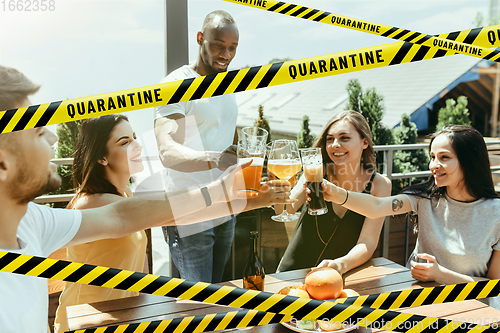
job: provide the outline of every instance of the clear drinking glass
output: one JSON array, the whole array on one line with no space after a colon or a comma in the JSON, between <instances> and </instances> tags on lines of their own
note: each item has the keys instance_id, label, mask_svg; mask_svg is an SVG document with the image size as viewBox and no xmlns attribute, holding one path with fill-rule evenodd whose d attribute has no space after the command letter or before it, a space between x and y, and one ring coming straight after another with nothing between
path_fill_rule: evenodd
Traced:
<instances>
[{"instance_id":1,"label":"clear drinking glass","mask_svg":"<svg viewBox=\"0 0 500 333\"><path fill-rule=\"evenodd\" d=\"M244 146L251 146L266 145L266 141L268 136L268 131L262 128L258 127L244 127L241 131L241 140Z\"/></svg>"},{"instance_id":2,"label":"clear drinking glass","mask_svg":"<svg viewBox=\"0 0 500 333\"><path fill-rule=\"evenodd\" d=\"M243 141L239 141L237 148L237 155L242 164L252 161L251 165L245 168L240 171L244 180L244 188L238 188L237 191L241 191L251 195L259 192L264 162L266 154L266 146L262 144L252 144L248 142L244 145Z\"/></svg>"},{"instance_id":3,"label":"clear drinking glass","mask_svg":"<svg viewBox=\"0 0 500 333\"><path fill-rule=\"evenodd\" d=\"M302 165L308 189L311 191L309 195L310 199L311 199L308 205L308 211L309 215L322 215L327 213L328 209L325 201L323 195L322 180L323 182L323 166L321 148L306 148L304 149L300 149L302 160Z\"/></svg>"},{"instance_id":4,"label":"clear drinking glass","mask_svg":"<svg viewBox=\"0 0 500 333\"><path fill-rule=\"evenodd\" d=\"M429 262L425 259L421 258L419 258L417 253L413 253L413 255L412 255L410 260L415 263L427 263Z\"/></svg>"},{"instance_id":5,"label":"clear drinking glass","mask_svg":"<svg viewBox=\"0 0 500 333\"><path fill-rule=\"evenodd\" d=\"M276 140L272 142L271 150L269 152L267 168L277 179L289 180L297 174L299 173L302 167L298 149L295 141L291 140ZM289 214L286 210L286 205L284 205L284 211L279 215L270 217L275 221L284 222L294 221L298 219L298 216Z\"/></svg>"}]
</instances>

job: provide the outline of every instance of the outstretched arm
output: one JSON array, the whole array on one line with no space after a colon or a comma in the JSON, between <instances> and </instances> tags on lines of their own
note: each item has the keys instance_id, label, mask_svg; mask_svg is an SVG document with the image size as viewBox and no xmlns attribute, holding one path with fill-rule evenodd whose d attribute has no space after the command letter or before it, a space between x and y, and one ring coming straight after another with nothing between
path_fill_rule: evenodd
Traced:
<instances>
[{"instance_id":1,"label":"outstretched arm","mask_svg":"<svg viewBox=\"0 0 500 333\"><path fill-rule=\"evenodd\" d=\"M350 270L363 264L371 258L378 244L380 235L384 222L384 217L372 219L366 217L361 232L356 245L344 256L331 260L323 260L317 267L331 267L343 274ZM377 197L386 197L390 195L391 189L391 183L389 179L380 175L376 175L371 195Z\"/></svg>"},{"instance_id":2,"label":"outstretched arm","mask_svg":"<svg viewBox=\"0 0 500 333\"><path fill-rule=\"evenodd\" d=\"M324 191L324 199L341 205L368 218L372 219L387 216L406 213L412 210L410 202L407 197L403 195L399 195L381 198L366 194L348 191L329 182L324 179L323 183Z\"/></svg>"},{"instance_id":3,"label":"outstretched arm","mask_svg":"<svg viewBox=\"0 0 500 333\"><path fill-rule=\"evenodd\" d=\"M229 203L223 202L215 204L207 208L180 218L175 218L175 224L190 224L200 222L247 211L270 206L277 203L284 204L291 204L296 201L293 199L289 199L290 195L290 184L288 181L276 180L266 182L262 185L257 195L245 198L237 199L233 200Z\"/></svg>"},{"instance_id":4,"label":"outstretched arm","mask_svg":"<svg viewBox=\"0 0 500 333\"><path fill-rule=\"evenodd\" d=\"M237 202L241 198L236 189L242 180L239 166L228 169L222 177L206 186L206 191L199 188L181 191L176 193L162 191L154 193L147 199L137 197L124 199L100 208L82 210L82 222L79 230L68 246L79 244L105 238L115 238L122 237L136 231L158 226L180 224L178 223L188 224L206 220L206 215L199 214L189 219L180 220L184 217L212 208L210 204L207 209L207 192L213 205L217 207L222 203L227 206L226 202ZM277 191L286 192L273 197L269 200L277 200L284 203L284 198L289 196L289 183L285 182L280 186L276 185ZM217 217L227 216L227 210L216 211ZM248 163L241 167L247 167Z\"/></svg>"},{"instance_id":5,"label":"outstretched arm","mask_svg":"<svg viewBox=\"0 0 500 333\"><path fill-rule=\"evenodd\" d=\"M195 212L200 211L206 207L204 196L200 189L197 189L189 191L166 195L162 198L156 198L156 200L148 200L136 197L124 199L102 207L82 210L82 220L80 228L76 235L66 246L70 246L107 238L117 238L125 236L137 231L146 229L152 227L164 225L174 225L175 221L175 217L179 217ZM224 196L220 189L212 185L207 187L212 200L217 200L214 198L223 198Z\"/></svg>"}]
</instances>

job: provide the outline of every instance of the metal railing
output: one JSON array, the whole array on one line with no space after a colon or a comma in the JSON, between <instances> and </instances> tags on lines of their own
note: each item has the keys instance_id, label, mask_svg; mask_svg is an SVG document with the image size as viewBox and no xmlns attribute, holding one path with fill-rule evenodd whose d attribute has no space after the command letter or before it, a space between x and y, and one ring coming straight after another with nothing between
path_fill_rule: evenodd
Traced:
<instances>
[{"instance_id":1,"label":"metal railing","mask_svg":"<svg viewBox=\"0 0 500 333\"><path fill-rule=\"evenodd\" d=\"M427 149L429 144L406 144L404 145L386 145L374 146L374 151L383 151L383 174L388 177L391 181L397 179L410 179L410 185L411 183L411 178L427 177L432 174L429 170L405 173L393 173L393 163L394 151ZM64 194L60 195L44 195L36 198L33 202L40 203L69 202L74 195L75 194ZM383 234L382 257L388 257L389 249L390 217L386 217L384 225ZM405 232L405 259L408 258L409 234L410 233L409 218L407 218ZM52 162L58 165L72 165L73 158L65 158L61 159L53 159ZM494 141L486 141L486 145L500 145L500 140L496 140ZM500 165L490 167L492 171L500 170Z\"/></svg>"}]
</instances>

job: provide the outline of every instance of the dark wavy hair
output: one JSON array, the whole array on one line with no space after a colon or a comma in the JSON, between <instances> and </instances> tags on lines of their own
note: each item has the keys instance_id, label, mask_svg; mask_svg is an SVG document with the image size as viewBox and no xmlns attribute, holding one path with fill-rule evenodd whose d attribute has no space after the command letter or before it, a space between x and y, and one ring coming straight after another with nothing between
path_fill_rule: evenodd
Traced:
<instances>
[{"instance_id":1,"label":"dark wavy hair","mask_svg":"<svg viewBox=\"0 0 500 333\"><path fill-rule=\"evenodd\" d=\"M72 208L78 199L84 195L88 195L100 193L107 193L121 195L113 184L106 178L104 166L97 162L101 159L108 153L106 145L111 133L117 124L123 121L128 121L127 117L120 114L109 115L88 119L83 122L78 137L73 158L73 180L76 190L76 194L66 208Z\"/></svg>"},{"instance_id":2,"label":"dark wavy hair","mask_svg":"<svg viewBox=\"0 0 500 333\"><path fill-rule=\"evenodd\" d=\"M326 138L331 126L335 123L342 120L347 120L355 127L361 138L367 140L368 146L363 150L361 162L364 169L369 170L375 169L376 159L375 160L374 144L371 135L371 130L366 120L362 114L356 111L348 110L350 111L344 111L336 115L330 119L313 145L313 147L317 147L321 148L323 163L327 165L334 162L330 158L326 150Z\"/></svg>"},{"instance_id":3,"label":"dark wavy hair","mask_svg":"<svg viewBox=\"0 0 500 333\"><path fill-rule=\"evenodd\" d=\"M484 198L488 199L493 198L498 198L494 187L487 148L483 137L477 130L469 126L459 125L446 125L443 129L432 135L429 147L430 151L433 140L440 135L445 135L449 138L452 147L455 152L464 176L463 180L465 187L470 195L476 199ZM430 199L440 197L446 193L446 187L439 187L435 184L434 177L432 174L427 181L403 189L400 193L408 194Z\"/></svg>"}]
</instances>

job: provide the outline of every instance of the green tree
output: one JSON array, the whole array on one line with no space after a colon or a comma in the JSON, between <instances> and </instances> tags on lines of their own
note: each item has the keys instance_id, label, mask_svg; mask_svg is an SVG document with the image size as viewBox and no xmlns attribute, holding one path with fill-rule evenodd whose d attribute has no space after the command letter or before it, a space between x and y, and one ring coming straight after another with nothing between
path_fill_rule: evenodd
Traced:
<instances>
[{"instance_id":1,"label":"green tree","mask_svg":"<svg viewBox=\"0 0 500 333\"><path fill-rule=\"evenodd\" d=\"M370 88L363 92L360 82L356 79L354 79L349 81L347 86L348 98L346 105L346 110L353 110L361 113L366 119L371 130L373 141L375 145L386 145L394 143L393 135L391 130L385 127L382 123L382 119L385 108L382 95L376 92L375 88ZM379 152L376 154L378 170L383 164L383 152Z\"/></svg>"},{"instance_id":2,"label":"green tree","mask_svg":"<svg viewBox=\"0 0 500 333\"><path fill-rule=\"evenodd\" d=\"M486 20L481 12L477 12L476 16L472 23L474 27L479 27L496 25L500 23L500 17L491 17Z\"/></svg>"},{"instance_id":3,"label":"green tree","mask_svg":"<svg viewBox=\"0 0 500 333\"><path fill-rule=\"evenodd\" d=\"M56 158L72 158L79 131L83 122L83 120L59 124L56 130L57 135L59 138L57 146ZM49 194L70 194L74 192L74 189L72 175L72 165L59 165L57 168L57 172L61 179L61 186L58 191ZM68 204L65 201L60 203L54 203L52 206L62 208Z\"/></svg>"},{"instance_id":4,"label":"green tree","mask_svg":"<svg viewBox=\"0 0 500 333\"><path fill-rule=\"evenodd\" d=\"M313 144L316 139L316 135L312 133L311 132L309 126L309 118L306 114L303 118L302 128L298 134L297 135L297 144L298 148L308 148L312 147Z\"/></svg>"},{"instance_id":5,"label":"green tree","mask_svg":"<svg viewBox=\"0 0 500 333\"><path fill-rule=\"evenodd\" d=\"M438 131L442 129L445 125L449 124L464 125L470 126L471 124L467 107L468 102L466 96L460 96L457 100L451 99L446 100L446 106L440 109L438 115L438 123L436 127Z\"/></svg>"},{"instance_id":6,"label":"green tree","mask_svg":"<svg viewBox=\"0 0 500 333\"><path fill-rule=\"evenodd\" d=\"M393 155L393 172L404 173L423 171L427 170L428 166L428 155L425 149L421 150L417 150L395 151ZM410 121L410 116L403 114L401 120L401 124L393 130L394 142L399 145L406 144L416 144L418 136L417 131L417 127L414 123ZM404 188L410 185L410 180L411 179L402 179L398 180L393 180L393 195L399 192ZM411 183L418 183L424 181L426 177L421 178L412 178Z\"/></svg>"},{"instance_id":7,"label":"green tree","mask_svg":"<svg viewBox=\"0 0 500 333\"><path fill-rule=\"evenodd\" d=\"M264 116L264 111L263 113L264 108L263 105L259 105L258 112L259 113L258 118L254 123L254 126L262 128L268 131L269 134L268 135L266 143L268 143L267 144L271 142L271 131L269 123L268 118Z\"/></svg>"}]
</instances>

